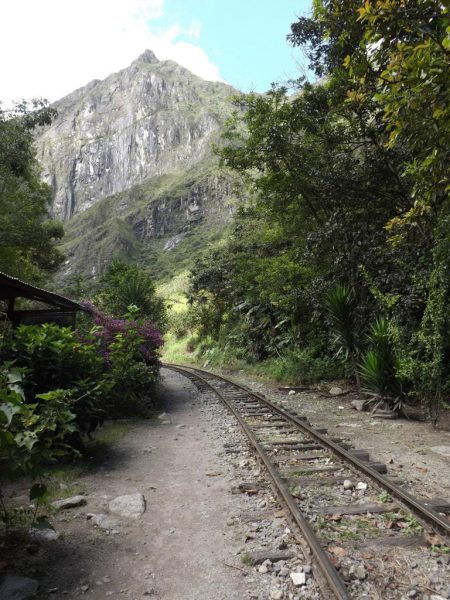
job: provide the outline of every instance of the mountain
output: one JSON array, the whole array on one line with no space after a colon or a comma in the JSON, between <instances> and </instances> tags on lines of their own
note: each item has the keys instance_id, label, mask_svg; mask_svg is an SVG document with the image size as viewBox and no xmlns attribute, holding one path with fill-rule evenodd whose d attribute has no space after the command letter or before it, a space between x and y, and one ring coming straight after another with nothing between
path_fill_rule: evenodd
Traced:
<instances>
[{"instance_id":1,"label":"mountain","mask_svg":"<svg viewBox=\"0 0 450 600\"><path fill-rule=\"evenodd\" d=\"M146 51L127 68L100 81L95 80L55 103L58 114L50 126L40 131L36 139L37 155L43 169L43 176L53 189L53 215L65 221L66 234L62 247L68 258L60 277L66 279L78 273L95 279L115 256L145 264L159 278L169 277L182 267L209 240L217 239L233 212L232 192L233 186L230 176L220 171L211 145L218 140L222 125L233 109L230 98L238 92L224 83L204 81L173 61L159 61L150 50Z\"/></svg>"}]
</instances>

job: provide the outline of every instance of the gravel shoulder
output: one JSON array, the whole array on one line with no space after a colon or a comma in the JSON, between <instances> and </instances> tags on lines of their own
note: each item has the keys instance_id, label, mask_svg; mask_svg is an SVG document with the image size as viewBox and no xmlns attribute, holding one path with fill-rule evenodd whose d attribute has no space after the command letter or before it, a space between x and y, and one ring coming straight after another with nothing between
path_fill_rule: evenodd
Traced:
<instances>
[{"instance_id":1,"label":"gravel shoulder","mask_svg":"<svg viewBox=\"0 0 450 600\"><path fill-rule=\"evenodd\" d=\"M370 452L371 460L387 463L389 475L397 477L399 482L414 494L427 498L440 497L450 502L450 430L448 424L449 418L444 418L435 428L428 422L400 419L393 420L376 418L369 412L359 412L352 407L351 402L359 397L354 391L340 396L328 397L327 390L333 386L324 386L322 391L300 391L288 396L278 390L277 384L263 384L250 378L241 372L228 374L234 380L263 393L269 398L307 417L313 426L326 427L330 435L348 440L355 449L364 449Z\"/></svg>"}]
</instances>

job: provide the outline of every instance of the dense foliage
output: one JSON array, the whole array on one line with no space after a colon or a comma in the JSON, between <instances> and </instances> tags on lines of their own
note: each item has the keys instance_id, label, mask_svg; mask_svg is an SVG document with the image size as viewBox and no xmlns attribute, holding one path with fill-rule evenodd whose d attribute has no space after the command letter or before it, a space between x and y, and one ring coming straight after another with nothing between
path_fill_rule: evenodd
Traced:
<instances>
[{"instance_id":1,"label":"dense foliage","mask_svg":"<svg viewBox=\"0 0 450 600\"><path fill-rule=\"evenodd\" d=\"M101 383L108 389L108 415L135 414L153 406L151 384L156 381L159 369L159 358L158 351L163 342L160 332L150 320L138 320L131 318L117 319L104 314L89 302L84 302L85 306L94 319L95 326L91 333L98 343L96 347L103 358L105 373Z\"/></svg>"},{"instance_id":2,"label":"dense foliage","mask_svg":"<svg viewBox=\"0 0 450 600\"><path fill-rule=\"evenodd\" d=\"M66 439L76 430L75 421L75 416L71 410L71 403L66 392L61 390L35 396L32 402L28 402L22 386L24 375L24 370L2 366L0 370L0 463L2 475L12 477L31 473L33 476L39 472L43 463L48 463L56 458L71 452Z\"/></svg>"},{"instance_id":3,"label":"dense foliage","mask_svg":"<svg viewBox=\"0 0 450 600\"><path fill-rule=\"evenodd\" d=\"M46 465L65 455L77 453L83 446L83 436L88 436L107 418L124 416L147 415L158 407L154 386L159 370L159 350L162 345L162 337L153 322L141 316L144 311L137 304L130 305L123 318L116 318L103 312L90 302L84 302L86 314L77 331L53 324L23 325L4 334L0 348L0 462L2 473L10 477L25 474L38 475ZM156 317L160 318L163 312L162 303L155 298L152 286L144 296L147 316L152 306L156 307ZM105 283L102 294L114 299L116 288L113 281L110 289ZM140 275L136 269L131 273Z\"/></svg>"},{"instance_id":4,"label":"dense foliage","mask_svg":"<svg viewBox=\"0 0 450 600\"><path fill-rule=\"evenodd\" d=\"M191 282L191 317L202 341L232 348L242 357L255 361L312 349L312 359L330 358L339 348L341 356L348 359L349 373L366 375L362 383L395 405L399 394L420 398L434 414L449 388L449 273L450 256L448 183L449 121L448 114L449 32L445 6L433 0L404 2L343 0L315 0L312 18L302 18L292 26L290 42L305 49L312 69L322 80L314 85L300 80L293 96L283 87L275 87L263 97L253 94L235 99L239 109L228 123L220 153L224 165L240 173L254 191L251 203L238 213L228 242L206 256L193 267ZM383 343L375 344L376 332L383 328ZM337 345L330 344L330 330Z\"/></svg>"},{"instance_id":5,"label":"dense foliage","mask_svg":"<svg viewBox=\"0 0 450 600\"><path fill-rule=\"evenodd\" d=\"M117 318L122 319L131 315L136 318L149 319L158 326L159 330L165 330L167 320L166 309L163 299L156 294L155 284L151 276L144 270L136 265L124 263L118 260L113 260L101 278L98 291L95 297L95 302L98 307Z\"/></svg>"},{"instance_id":6,"label":"dense foliage","mask_svg":"<svg viewBox=\"0 0 450 600\"><path fill-rule=\"evenodd\" d=\"M14 110L5 111L0 108L0 270L12 275L31 280L39 281L44 275L56 270L63 260L63 256L54 243L63 236L63 229L61 224L48 218L51 196L50 187L41 181L39 168L33 146L33 132L37 127L49 124L55 112L42 101L33 101L30 106L26 103L18 104Z\"/></svg>"}]
</instances>

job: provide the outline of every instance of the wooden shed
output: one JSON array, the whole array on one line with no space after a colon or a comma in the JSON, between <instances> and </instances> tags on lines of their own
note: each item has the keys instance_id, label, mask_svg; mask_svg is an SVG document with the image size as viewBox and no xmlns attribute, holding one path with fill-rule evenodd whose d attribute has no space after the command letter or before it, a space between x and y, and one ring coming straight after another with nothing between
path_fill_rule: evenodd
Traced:
<instances>
[{"instance_id":1,"label":"wooden shed","mask_svg":"<svg viewBox=\"0 0 450 600\"><path fill-rule=\"evenodd\" d=\"M4 309L0 309L0 316L9 320L15 326L22 324L31 324L54 323L63 326L75 327L77 311L86 310L78 303L65 297L34 286L0 271L0 303L4 304ZM31 301L33 308L25 309L18 309L16 299L25 299Z\"/></svg>"}]
</instances>

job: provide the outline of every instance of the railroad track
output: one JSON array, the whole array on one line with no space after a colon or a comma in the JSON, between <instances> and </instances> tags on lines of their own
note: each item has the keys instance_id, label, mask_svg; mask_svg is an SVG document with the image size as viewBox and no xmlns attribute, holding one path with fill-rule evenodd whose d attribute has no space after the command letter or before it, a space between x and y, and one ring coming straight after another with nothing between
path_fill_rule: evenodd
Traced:
<instances>
[{"instance_id":1,"label":"railroad track","mask_svg":"<svg viewBox=\"0 0 450 600\"><path fill-rule=\"evenodd\" d=\"M423 536L424 532L448 545L450 535L450 505L442 502L434 505L431 501L419 500L386 476L386 464L371 462L368 451L352 449L341 440L329 437L326 430L312 427L305 418L272 402L262 395L221 376L196 368L165 363L166 368L176 371L190 379L200 390L213 392L235 416L265 468L280 499L290 513L290 517L299 528L334 596L341 600L356 597L349 590L348 580L336 569L336 553L347 551L339 544L352 533L355 540L366 541L389 535L389 546L407 547L410 541ZM357 541L351 551L358 554ZM387 527L380 527L380 519ZM363 526L363 536L359 530Z\"/></svg>"}]
</instances>

